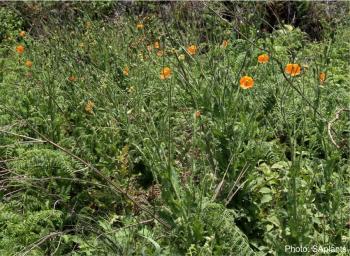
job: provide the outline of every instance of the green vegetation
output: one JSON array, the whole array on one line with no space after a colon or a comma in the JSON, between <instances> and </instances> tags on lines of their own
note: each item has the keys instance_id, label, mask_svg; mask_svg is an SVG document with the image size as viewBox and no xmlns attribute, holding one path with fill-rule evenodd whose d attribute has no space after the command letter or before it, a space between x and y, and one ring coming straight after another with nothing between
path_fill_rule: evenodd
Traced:
<instances>
[{"instance_id":1,"label":"green vegetation","mask_svg":"<svg viewBox=\"0 0 350 256\"><path fill-rule=\"evenodd\" d=\"M166 3L126 2L31 2L15 3L5 2L0 5L0 255L261 255L346 255L350 252L349 223L350 168L349 163L350 18L348 4L344 2L325 3L297 2L225 2L221 3L179 2ZM304 246L310 248L309 252L293 254L285 246ZM325 254L320 250L311 250L312 246L342 248Z\"/></svg>"}]
</instances>

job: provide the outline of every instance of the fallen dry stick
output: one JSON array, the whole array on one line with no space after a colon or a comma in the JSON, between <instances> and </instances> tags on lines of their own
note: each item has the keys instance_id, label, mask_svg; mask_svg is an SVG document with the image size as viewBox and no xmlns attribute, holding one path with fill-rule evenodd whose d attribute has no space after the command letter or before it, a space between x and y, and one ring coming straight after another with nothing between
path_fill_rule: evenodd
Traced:
<instances>
[{"instance_id":1,"label":"fallen dry stick","mask_svg":"<svg viewBox=\"0 0 350 256\"><path fill-rule=\"evenodd\" d=\"M332 143L339 149L340 147L336 142L333 137L332 132L333 128L332 130L332 125L339 119L340 115L340 113L345 112L350 112L350 109L343 109L345 108L338 110L335 115L335 118L333 119L329 122L328 123L328 134Z\"/></svg>"}]
</instances>

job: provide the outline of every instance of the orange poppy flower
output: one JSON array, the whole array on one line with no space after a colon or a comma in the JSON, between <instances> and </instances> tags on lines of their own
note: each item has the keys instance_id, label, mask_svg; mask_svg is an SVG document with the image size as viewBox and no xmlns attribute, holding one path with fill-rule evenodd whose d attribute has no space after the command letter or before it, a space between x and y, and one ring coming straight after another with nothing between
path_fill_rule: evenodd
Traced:
<instances>
[{"instance_id":1,"label":"orange poppy flower","mask_svg":"<svg viewBox=\"0 0 350 256\"><path fill-rule=\"evenodd\" d=\"M197 46L195 45L191 45L187 48L187 52L191 55L195 55L197 50Z\"/></svg>"},{"instance_id":2,"label":"orange poppy flower","mask_svg":"<svg viewBox=\"0 0 350 256\"><path fill-rule=\"evenodd\" d=\"M76 77L72 75L73 76L69 76L68 79L70 82L73 82L77 80L77 78Z\"/></svg>"},{"instance_id":3,"label":"orange poppy flower","mask_svg":"<svg viewBox=\"0 0 350 256\"><path fill-rule=\"evenodd\" d=\"M90 114L93 114L93 109L95 105L95 103L93 101L89 100L88 99L88 103L87 101L85 108L85 111Z\"/></svg>"},{"instance_id":4,"label":"orange poppy flower","mask_svg":"<svg viewBox=\"0 0 350 256\"><path fill-rule=\"evenodd\" d=\"M22 45L18 45L16 48L16 52L19 54L23 54L23 53L25 49L26 48Z\"/></svg>"},{"instance_id":5,"label":"orange poppy flower","mask_svg":"<svg viewBox=\"0 0 350 256\"><path fill-rule=\"evenodd\" d=\"M26 67L31 68L33 64L32 61L28 60L26 60L25 65Z\"/></svg>"},{"instance_id":6,"label":"orange poppy flower","mask_svg":"<svg viewBox=\"0 0 350 256\"><path fill-rule=\"evenodd\" d=\"M222 48L226 48L228 45L229 41L227 40L223 40L222 45L221 44Z\"/></svg>"},{"instance_id":7,"label":"orange poppy flower","mask_svg":"<svg viewBox=\"0 0 350 256\"><path fill-rule=\"evenodd\" d=\"M249 89L253 87L254 83L254 81L252 77L248 76L243 76L242 78L241 76L240 83L240 87L243 89Z\"/></svg>"},{"instance_id":8,"label":"orange poppy flower","mask_svg":"<svg viewBox=\"0 0 350 256\"><path fill-rule=\"evenodd\" d=\"M158 41L157 40L154 44L154 48L157 49L161 48L160 47L160 45Z\"/></svg>"},{"instance_id":9,"label":"orange poppy flower","mask_svg":"<svg viewBox=\"0 0 350 256\"><path fill-rule=\"evenodd\" d=\"M161 71L160 75L160 79L163 80L170 78L171 76L172 71L171 70L169 67L164 67Z\"/></svg>"},{"instance_id":10,"label":"orange poppy flower","mask_svg":"<svg viewBox=\"0 0 350 256\"><path fill-rule=\"evenodd\" d=\"M198 118L200 118L201 114L201 112L197 110L195 113L195 117Z\"/></svg>"},{"instance_id":11,"label":"orange poppy flower","mask_svg":"<svg viewBox=\"0 0 350 256\"><path fill-rule=\"evenodd\" d=\"M319 79L321 84L326 80L326 76L325 72L320 72L319 77Z\"/></svg>"},{"instance_id":12,"label":"orange poppy flower","mask_svg":"<svg viewBox=\"0 0 350 256\"><path fill-rule=\"evenodd\" d=\"M26 32L24 31L20 31L19 34L20 37L24 38L26 34Z\"/></svg>"},{"instance_id":13,"label":"orange poppy flower","mask_svg":"<svg viewBox=\"0 0 350 256\"><path fill-rule=\"evenodd\" d=\"M129 68L126 66L123 70L123 74L126 76L130 75L129 74Z\"/></svg>"},{"instance_id":14,"label":"orange poppy flower","mask_svg":"<svg viewBox=\"0 0 350 256\"><path fill-rule=\"evenodd\" d=\"M267 63L269 60L269 56L266 54L262 54L258 56L258 62L262 64Z\"/></svg>"},{"instance_id":15,"label":"orange poppy flower","mask_svg":"<svg viewBox=\"0 0 350 256\"><path fill-rule=\"evenodd\" d=\"M301 70L301 68L299 64L287 64L285 68L285 71L286 73L291 75L292 76L296 76L300 74Z\"/></svg>"},{"instance_id":16,"label":"orange poppy flower","mask_svg":"<svg viewBox=\"0 0 350 256\"><path fill-rule=\"evenodd\" d=\"M144 27L145 26L141 23L137 23L136 27L138 30L142 30Z\"/></svg>"}]
</instances>

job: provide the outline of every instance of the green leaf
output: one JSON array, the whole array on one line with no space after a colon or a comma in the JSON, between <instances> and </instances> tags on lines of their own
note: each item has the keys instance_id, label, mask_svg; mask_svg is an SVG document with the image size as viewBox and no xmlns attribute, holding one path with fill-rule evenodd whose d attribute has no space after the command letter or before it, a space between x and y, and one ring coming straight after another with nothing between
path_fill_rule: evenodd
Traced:
<instances>
[{"instance_id":1,"label":"green leaf","mask_svg":"<svg viewBox=\"0 0 350 256\"><path fill-rule=\"evenodd\" d=\"M271 175L271 171L269 166L265 163L262 163L259 167L259 169L265 174L263 175L269 176Z\"/></svg>"},{"instance_id":2,"label":"green leaf","mask_svg":"<svg viewBox=\"0 0 350 256\"><path fill-rule=\"evenodd\" d=\"M263 194L271 194L271 189L267 187L264 187L260 189L259 192Z\"/></svg>"},{"instance_id":3,"label":"green leaf","mask_svg":"<svg viewBox=\"0 0 350 256\"><path fill-rule=\"evenodd\" d=\"M280 225L280 222L278 218L274 215L270 216L266 219L269 221L269 222L273 224L277 227L281 226Z\"/></svg>"},{"instance_id":4,"label":"green leaf","mask_svg":"<svg viewBox=\"0 0 350 256\"><path fill-rule=\"evenodd\" d=\"M266 227L266 231L268 232L272 230L273 229L273 225L267 224Z\"/></svg>"},{"instance_id":5,"label":"green leaf","mask_svg":"<svg viewBox=\"0 0 350 256\"><path fill-rule=\"evenodd\" d=\"M284 161L279 161L281 162L278 162L272 165L271 168L272 169L282 169L288 167L288 163Z\"/></svg>"},{"instance_id":6,"label":"green leaf","mask_svg":"<svg viewBox=\"0 0 350 256\"><path fill-rule=\"evenodd\" d=\"M262 198L261 200L261 204L263 204L271 201L272 200L272 196L270 194L265 194Z\"/></svg>"},{"instance_id":7,"label":"green leaf","mask_svg":"<svg viewBox=\"0 0 350 256\"><path fill-rule=\"evenodd\" d=\"M159 255L161 251L160 245L154 240L152 238L145 236L141 236L143 237L153 244L153 245L155 248L155 253L152 255Z\"/></svg>"}]
</instances>

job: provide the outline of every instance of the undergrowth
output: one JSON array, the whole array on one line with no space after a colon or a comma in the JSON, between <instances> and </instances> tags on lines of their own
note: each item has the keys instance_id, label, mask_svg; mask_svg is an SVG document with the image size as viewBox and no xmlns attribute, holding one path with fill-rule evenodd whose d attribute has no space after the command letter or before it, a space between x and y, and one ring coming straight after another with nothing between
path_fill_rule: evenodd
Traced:
<instances>
[{"instance_id":1,"label":"undergrowth","mask_svg":"<svg viewBox=\"0 0 350 256\"><path fill-rule=\"evenodd\" d=\"M286 19L273 24L267 22L269 8L261 3L173 3L169 4L151 3L118 4L113 2L69 3L58 4L29 2L3 5L0 10L1 29L0 90L1 94L0 109L0 255L290 255L285 246L331 246L342 249L328 255L345 255L349 247L349 86L349 15L342 12L331 21L321 19L322 36L315 38L306 27L308 20L303 13L331 12L334 6L323 3L297 5L298 22ZM250 8L255 8L255 15L239 16ZM322 250L310 250L304 255L322 255ZM276 13L283 12L277 4Z\"/></svg>"}]
</instances>

